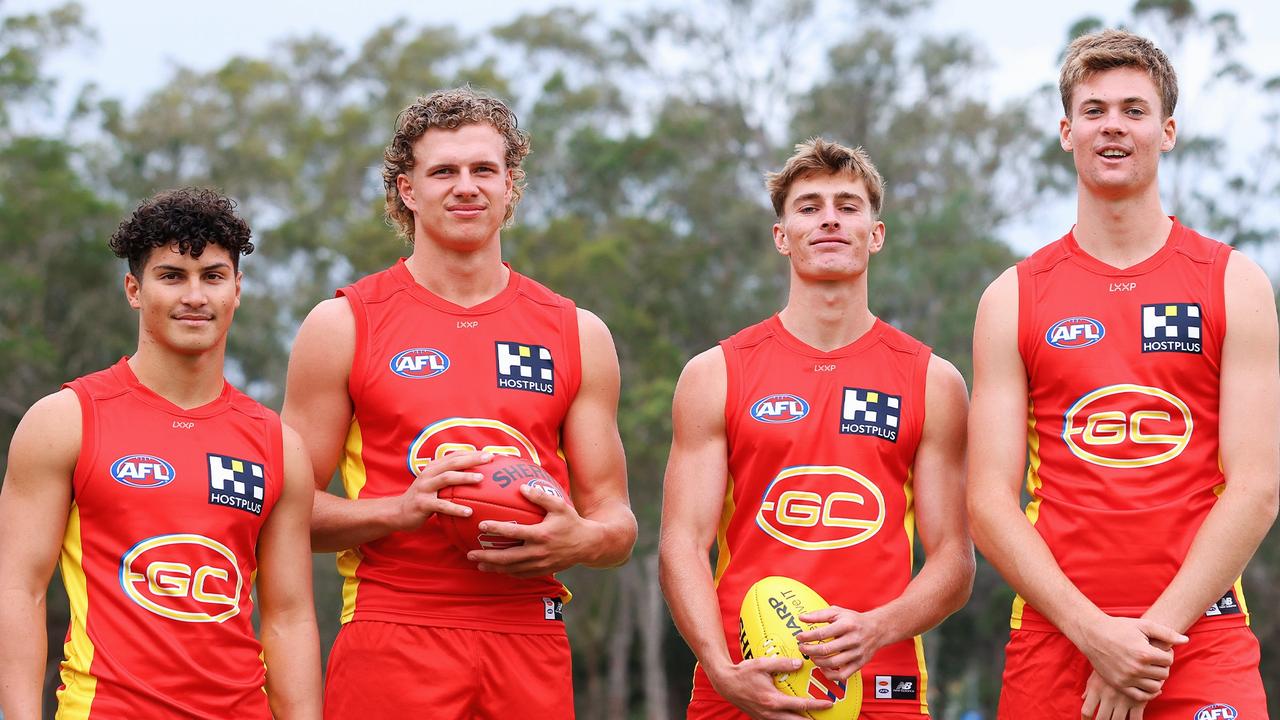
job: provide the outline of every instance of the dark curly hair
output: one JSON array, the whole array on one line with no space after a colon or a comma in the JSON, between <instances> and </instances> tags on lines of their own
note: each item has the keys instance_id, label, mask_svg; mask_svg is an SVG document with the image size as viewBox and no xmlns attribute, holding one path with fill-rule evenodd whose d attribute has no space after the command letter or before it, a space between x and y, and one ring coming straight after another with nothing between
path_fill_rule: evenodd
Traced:
<instances>
[{"instance_id":1,"label":"dark curly hair","mask_svg":"<svg viewBox=\"0 0 1280 720\"><path fill-rule=\"evenodd\" d=\"M140 280L148 258L153 249L177 243L179 252L197 259L210 243L227 249L237 272L240 256L250 254L254 249L248 224L235 213L236 201L208 188L189 187L163 191L142 202L128 219L123 221L109 240L109 246L116 256L127 260L130 272Z\"/></svg>"},{"instance_id":2,"label":"dark curly hair","mask_svg":"<svg viewBox=\"0 0 1280 720\"><path fill-rule=\"evenodd\" d=\"M479 94L469 86L440 90L418 99L398 115L394 137L385 149L382 174L385 192L385 218L410 242L414 236L414 215L401 200L396 182L399 174L409 175L415 166L413 145L430 128L454 129L469 124L489 124L502 136L505 148L505 166L512 172L513 186L511 198L503 222L510 223L522 194L525 174L520 164L530 151L529 133L519 129L516 116L506 104L497 99Z\"/></svg>"}]
</instances>

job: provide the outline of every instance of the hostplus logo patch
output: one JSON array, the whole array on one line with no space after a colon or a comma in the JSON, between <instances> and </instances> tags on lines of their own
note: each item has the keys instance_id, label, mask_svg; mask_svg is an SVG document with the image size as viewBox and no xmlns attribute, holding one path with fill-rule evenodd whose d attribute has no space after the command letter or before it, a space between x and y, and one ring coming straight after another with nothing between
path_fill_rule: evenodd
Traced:
<instances>
[{"instance_id":1,"label":"hostplus logo patch","mask_svg":"<svg viewBox=\"0 0 1280 720\"><path fill-rule=\"evenodd\" d=\"M1142 352L1177 352L1198 354L1202 352L1202 318L1200 305L1192 303L1163 303L1142 305Z\"/></svg>"},{"instance_id":2,"label":"hostplus logo patch","mask_svg":"<svg viewBox=\"0 0 1280 720\"><path fill-rule=\"evenodd\" d=\"M497 387L530 391L554 395L554 368L552 356L549 350L543 346L511 342L498 341L496 345L497 373Z\"/></svg>"},{"instance_id":3,"label":"hostplus logo patch","mask_svg":"<svg viewBox=\"0 0 1280 720\"><path fill-rule=\"evenodd\" d=\"M265 492L265 470L263 465L251 461L220 455L208 454L209 472L209 504L225 506L261 515Z\"/></svg>"},{"instance_id":4,"label":"hostplus logo patch","mask_svg":"<svg viewBox=\"0 0 1280 720\"><path fill-rule=\"evenodd\" d=\"M872 389L854 388L844 388L842 411L839 426L840 433L847 434L876 436L893 442L897 440L901 414L901 397Z\"/></svg>"}]
</instances>

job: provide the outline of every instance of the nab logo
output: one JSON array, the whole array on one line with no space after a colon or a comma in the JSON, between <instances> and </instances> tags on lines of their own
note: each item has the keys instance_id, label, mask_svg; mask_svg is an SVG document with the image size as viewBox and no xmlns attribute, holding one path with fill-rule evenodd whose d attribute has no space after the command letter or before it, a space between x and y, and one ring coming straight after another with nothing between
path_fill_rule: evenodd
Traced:
<instances>
[{"instance_id":1,"label":"nab logo","mask_svg":"<svg viewBox=\"0 0 1280 720\"><path fill-rule=\"evenodd\" d=\"M424 379L434 377L445 372L450 367L450 360L443 352L430 348L413 348L398 353L390 360L390 369L397 375L411 379Z\"/></svg>"},{"instance_id":2,"label":"nab logo","mask_svg":"<svg viewBox=\"0 0 1280 720\"><path fill-rule=\"evenodd\" d=\"M795 466L783 470L770 484L766 490L756 517L756 525L767 534L786 545L803 550L826 550L850 547L864 542L874 536L883 525L885 517L885 503L882 493L874 483L850 469L839 466Z\"/></svg>"},{"instance_id":3,"label":"nab logo","mask_svg":"<svg viewBox=\"0 0 1280 720\"><path fill-rule=\"evenodd\" d=\"M1209 705L1205 706L1196 711L1194 716L1194 720L1234 720L1239 716L1234 707L1226 704L1218 703Z\"/></svg>"},{"instance_id":4,"label":"nab logo","mask_svg":"<svg viewBox=\"0 0 1280 720\"><path fill-rule=\"evenodd\" d=\"M172 465L166 461L155 456L138 454L125 456L116 460L110 467L110 474L118 482L127 486L137 488L152 488L161 487L172 482L176 474Z\"/></svg>"},{"instance_id":5,"label":"nab logo","mask_svg":"<svg viewBox=\"0 0 1280 720\"><path fill-rule=\"evenodd\" d=\"M762 398L754 403L750 410L751 416L758 421L771 424L791 423L803 419L809 412L809 404L803 399L795 395L787 394L774 394Z\"/></svg>"},{"instance_id":6,"label":"nab logo","mask_svg":"<svg viewBox=\"0 0 1280 720\"><path fill-rule=\"evenodd\" d=\"M1071 317L1059 321L1050 327L1045 336L1046 342L1055 348L1066 349L1076 349L1090 346L1100 342L1105 335L1105 328L1099 321L1086 317Z\"/></svg>"},{"instance_id":7,"label":"nab logo","mask_svg":"<svg viewBox=\"0 0 1280 720\"><path fill-rule=\"evenodd\" d=\"M172 534L153 537L137 543L122 557L119 574L119 582L127 597L143 608L159 616L182 622L223 622L239 613L243 580L235 554L222 543L197 534Z\"/></svg>"},{"instance_id":8,"label":"nab logo","mask_svg":"<svg viewBox=\"0 0 1280 720\"><path fill-rule=\"evenodd\" d=\"M810 676L807 688L809 696L814 699L830 701L834 703L844 699L848 690L845 682L827 678L821 667L815 666Z\"/></svg>"},{"instance_id":9,"label":"nab logo","mask_svg":"<svg viewBox=\"0 0 1280 720\"><path fill-rule=\"evenodd\" d=\"M1065 413L1062 437L1070 451L1079 458L1093 464L1114 468L1144 468L1164 463L1180 455L1190 442L1194 426L1191 410L1179 397L1159 388L1128 384L1120 384L1099 388L1079 398Z\"/></svg>"}]
</instances>

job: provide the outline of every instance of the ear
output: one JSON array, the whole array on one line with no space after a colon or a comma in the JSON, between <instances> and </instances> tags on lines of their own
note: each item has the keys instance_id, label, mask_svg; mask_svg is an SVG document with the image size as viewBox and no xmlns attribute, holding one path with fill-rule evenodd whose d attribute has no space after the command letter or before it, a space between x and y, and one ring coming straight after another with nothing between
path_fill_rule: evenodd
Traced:
<instances>
[{"instance_id":1,"label":"ear","mask_svg":"<svg viewBox=\"0 0 1280 720\"><path fill-rule=\"evenodd\" d=\"M1059 129L1060 133L1060 145L1065 152L1073 152L1073 145L1071 137L1071 120L1067 117L1063 117L1060 121L1060 125Z\"/></svg>"},{"instance_id":2,"label":"ear","mask_svg":"<svg viewBox=\"0 0 1280 720\"><path fill-rule=\"evenodd\" d=\"M885 225L882 221L877 221L871 232L869 240L868 247L870 254L876 254L882 249L887 235L887 229Z\"/></svg>"},{"instance_id":3,"label":"ear","mask_svg":"<svg viewBox=\"0 0 1280 720\"><path fill-rule=\"evenodd\" d=\"M131 272L124 275L124 288L127 300L131 308L137 310L141 308L139 296L141 282Z\"/></svg>"},{"instance_id":4,"label":"ear","mask_svg":"<svg viewBox=\"0 0 1280 720\"><path fill-rule=\"evenodd\" d=\"M401 200L410 211L416 211L416 201L413 191L413 187L407 175L400 173L396 179L396 187Z\"/></svg>"},{"instance_id":5,"label":"ear","mask_svg":"<svg viewBox=\"0 0 1280 720\"><path fill-rule=\"evenodd\" d=\"M791 253L789 241L784 231L781 223L775 223L772 228L775 247L778 253L781 255L789 257Z\"/></svg>"},{"instance_id":6,"label":"ear","mask_svg":"<svg viewBox=\"0 0 1280 720\"><path fill-rule=\"evenodd\" d=\"M240 305L241 292L243 273L237 270L235 277L235 296L234 307L238 308Z\"/></svg>"},{"instance_id":7,"label":"ear","mask_svg":"<svg viewBox=\"0 0 1280 720\"><path fill-rule=\"evenodd\" d=\"M1160 146L1161 152L1168 152L1172 150L1176 144L1176 123L1173 117L1171 116L1164 120L1162 129L1163 135Z\"/></svg>"}]
</instances>

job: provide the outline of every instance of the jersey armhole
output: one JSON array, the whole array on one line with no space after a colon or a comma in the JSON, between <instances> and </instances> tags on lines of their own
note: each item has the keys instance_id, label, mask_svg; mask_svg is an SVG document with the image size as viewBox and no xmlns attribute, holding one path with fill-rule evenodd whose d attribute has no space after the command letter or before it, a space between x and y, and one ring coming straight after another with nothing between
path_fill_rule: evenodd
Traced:
<instances>
[{"instance_id":1,"label":"jersey armhole","mask_svg":"<svg viewBox=\"0 0 1280 720\"><path fill-rule=\"evenodd\" d=\"M737 411L740 404L741 384L741 359L730 338L719 342L724 357L726 382L724 406L723 410L726 433L726 439L729 443L729 447L733 447L738 429L738 420L740 415Z\"/></svg>"},{"instance_id":2,"label":"jersey armhole","mask_svg":"<svg viewBox=\"0 0 1280 720\"><path fill-rule=\"evenodd\" d=\"M83 494L92 475L91 471L99 449L96 408L88 392L78 380L64 385L74 391L80 409L81 423L81 442L72 476L72 501Z\"/></svg>"},{"instance_id":3,"label":"jersey armhole","mask_svg":"<svg viewBox=\"0 0 1280 720\"><path fill-rule=\"evenodd\" d=\"M566 372L566 383L565 404L566 411L573 402L581 386L583 363L577 308L576 304L570 300L565 299L562 311L561 334L565 348L565 357L570 359Z\"/></svg>"},{"instance_id":4,"label":"jersey armhole","mask_svg":"<svg viewBox=\"0 0 1280 720\"><path fill-rule=\"evenodd\" d=\"M355 329L353 353L348 380L348 393L352 401L353 407L358 406L366 381L367 352L369 344L369 324L364 303L357 288L352 285L337 290L336 296L345 298L353 314Z\"/></svg>"},{"instance_id":5,"label":"jersey armhole","mask_svg":"<svg viewBox=\"0 0 1280 720\"><path fill-rule=\"evenodd\" d=\"M283 439L282 421L276 413L268 411L264 419L268 449L271 464L269 466L278 470L278 480L271 489L271 504L273 509L283 495L286 479Z\"/></svg>"},{"instance_id":6,"label":"jersey armhole","mask_svg":"<svg viewBox=\"0 0 1280 720\"><path fill-rule=\"evenodd\" d=\"M1211 285L1207 300L1213 304L1206 309L1207 318L1217 331L1208 334L1213 339L1215 347L1214 363L1221 369L1221 356L1226 334L1229 331L1225 295L1225 276L1227 267L1234 248L1225 244L1219 244L1212 260Z\"/></svg>"},{"instance_id":7,"label":"jersey armhole","mask_svg":"<svg viewBox=\"0 0 1280 720\"><path fill-rule=\"evenodd\" d=\"M932 348L922 343L913 364L913 374L910 387L912 395L910 407L915 408L912 429L914 436L914 446L917 447L922 439L927 415L928 371L932 355Z\"/></svg>"},{"instance_id":8,"label":"jersey armhole","mask_svg":"<svg viewBox=\"0 0 1280 720\"><path fill-rule=\"evenodd\" d=\"M1031 354L1035 345L1031 341L1031 336L1034 331L1033 324L1033 295L1034 285L1032 281L1032 274L1025 261L1016 264L1017 294L1017 320L1016 324L1017 336L1016 344L1024 366L1029 369L1031 365Z\"/></svg>"}]
</instances>

